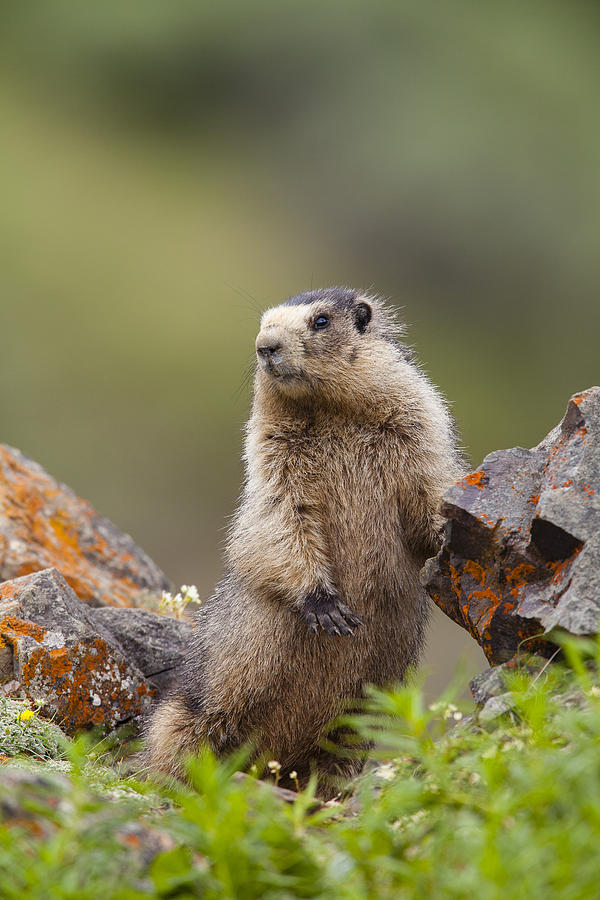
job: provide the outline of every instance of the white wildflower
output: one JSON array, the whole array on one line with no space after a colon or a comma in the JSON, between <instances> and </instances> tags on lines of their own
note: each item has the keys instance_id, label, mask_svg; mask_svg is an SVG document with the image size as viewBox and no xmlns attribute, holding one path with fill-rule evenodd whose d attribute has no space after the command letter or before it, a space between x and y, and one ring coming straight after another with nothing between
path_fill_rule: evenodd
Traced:
<instances>
[{"instance_id":1,"label":"white wildflower","mask_svg":"<svg viewBox=\"0 0 600 900\"><path fill-rule=\"evenodd\" d=\"M163 592L159 605L159 612L166 614L173 614L178 618L180 618L189 602L200 603L198 588L194 585L182 585L179 592L174 596L169 592Z\"/></svg>"},{"instance_id":2,"label":"white wildflower","mask_svg":"<svg viewBox=\"0 0 600 900\"><path fill-rule=\"evenodd\" d=\"M267 763L267 767L270 772L275 778L275 785L278 785L280 776L281 764L277 760L272 760Z\"/></svg>"},{"instance_id":3,"label":"white wildflower","mask_svg":"<svg viewBox=\"0 0 600 900\"><path fill-rule=\"evenodd\" d=\"M457 712L457 707L453 704L448 704L443 712L443 719L446 720L453 716L454 713Z\"/></svg>"},{"instance_id":4,"label":"white wildflower","mask_svg":"<svg viewBox=\"0 0 600 900\"><path fill-rule=\"evenodd\" d=\"M182 585L180 589L181 592L187 602L192 602L199 603L200 601L198 589L195 585Z\"/></svg>"}]
</instances>

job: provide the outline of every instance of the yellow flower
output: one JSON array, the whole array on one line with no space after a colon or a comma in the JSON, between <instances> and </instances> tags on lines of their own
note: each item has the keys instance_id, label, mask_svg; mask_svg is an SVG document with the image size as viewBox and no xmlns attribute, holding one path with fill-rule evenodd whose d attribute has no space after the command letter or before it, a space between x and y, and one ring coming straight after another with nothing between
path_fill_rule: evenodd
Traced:
<instances>
[{"instance_id":1,"label":"yellow flower","mask_svg":"<svg viewBox=\"0 0 600 900\"><path fill-rule=\"evenodd\" d=\"M21 711L18 715L18 720L21 722L27 722L31 720L35 716L35 712L29 709L26 709Z\"/></svg>"}]
</instances>

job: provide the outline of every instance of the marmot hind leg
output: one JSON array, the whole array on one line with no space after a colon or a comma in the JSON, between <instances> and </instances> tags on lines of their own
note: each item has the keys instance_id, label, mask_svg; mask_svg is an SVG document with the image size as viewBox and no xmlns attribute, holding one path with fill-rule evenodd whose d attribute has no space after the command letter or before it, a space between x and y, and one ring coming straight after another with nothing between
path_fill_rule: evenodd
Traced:
<instances>
[{"instance_id":1,"label":"marmot hind leg","mask_svg":"<svg viewBox=\"0 0 600 900\"><path fill-rule=\"evenodd\" d=\"M146 750L145 755L147 767L186 781L185 766L187 759L197 754L204 747L209 748L218 757L237 749L243 745L244 741L233 718L220 709L212 712L193 710L183 696L172 695L160 703L151 716L146 733Z\"/></svg>"},{"instance_id":2,"label":"marmot hind leg","mask_svg":"<svg viewBox=\"0 0 600 900\"><path fill-rule=\"evenodd\" d=\"M180 779L185 779L184 764L186 759L198 752L203 743L208 743L198 726L198 722L193 719L181 698L173 697L161 702L152 715L146 734L146 763L152 769Z\"/></svg>"}]
</instances>

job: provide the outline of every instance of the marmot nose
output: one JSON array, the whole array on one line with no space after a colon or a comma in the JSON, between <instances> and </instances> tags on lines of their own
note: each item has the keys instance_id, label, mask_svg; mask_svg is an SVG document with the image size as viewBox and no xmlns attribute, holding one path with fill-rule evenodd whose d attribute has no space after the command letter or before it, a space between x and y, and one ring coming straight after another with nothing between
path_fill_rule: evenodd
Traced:
<instances>
[{"instance_id":1,"label":"marmot nose","mask_svg":"<svg viewBox=\"0 0 600 900\"><path fill-rule=\"evenodd\" d=\"M282 349L282 345L279 342L273 341L271 342L261 342L261 344L257 345L257 352L263 359L267 360L273 357Z\"/></svg>"}]
</instances>

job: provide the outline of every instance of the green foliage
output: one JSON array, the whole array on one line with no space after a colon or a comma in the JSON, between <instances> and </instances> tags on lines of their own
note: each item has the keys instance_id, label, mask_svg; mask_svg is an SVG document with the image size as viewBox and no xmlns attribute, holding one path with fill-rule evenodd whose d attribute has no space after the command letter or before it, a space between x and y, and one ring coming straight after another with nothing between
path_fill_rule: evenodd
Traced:
<instances>
[{"instance_id":1,"label":"green foliage","mask_svg":"<svg viewBox=\"0 0 600 900\"><path fill-rule=\"evenodd\" d=\"M267 897L312 897L328 895L326 873L316 853L306 851L305 835L308 828L318 826L328 814L307 812L313 796L309 790L292 806L285 805L269 787L250 778L231 779L241 759L235 757L226 764L220 764L207 752L194 762L190 772L195 790L176 793L173 797L177 804L176 810L168 817L170 828L187 852L179 850L155 860L151 873L159 896L169 896L176 885L182 896L202 896L208 898L232 897L248 899ZM201 865L190 864L194 854L199 854Z\"/></svg>"},{"instance_id":2,"label":"green foliage","mask_svg":"<svg viewBox=\"0 0 600 900\"><path fill-rule=\"evenodd\" d=\"M2 829L0 843L0 896L42 898L100 897L131 900L143 897L176 898L314 898L344 900L391 898L585 898L595 896L599 869L594 850L600 835L600 694L596 643L567 641L562 648L571 668L551 665L536 674L523 670L510 675L504 696L511 711L490 721L459 711L448 695L432 706L425 706L421 687L415 684L394 692L373 692L356 724L363 737L377 743L366 770L349 798L318 808L312 787L287 804L268 784L233 773L245 763L242 755L221 763L207 752L191 763L192 789L122 781L123 793L100 796L92 775L99 762L90 761L90 748L77 741L69 747L71 776L50 788L58 802L28 801L35 812L36 828L27 827L26 815ZM147 856L124 838L133 823L160 832L167 841Z\"/></svg>"},{"instance_id":3,"label":"green foliage","mask_svg":"<svg viewBox=\"0 0 600 900\"><path fill-rule=\"evenodd\" d=\"M0 754L9 758L23 754L40 760L59 759L63 757L67 743L67 738L58 726L39 717L34 709L27 703L0 697Z\"/></svg>"},{"instance_id":4,"label":"green foliage","mask_svg":"<svg viewBox=\"0 0 600 900\"><path fill-rule=\"evenodd\" d=\"M512 713L486 728L471 720L432 740L429 729L444 731L444 720L437 711L423 711L419 689L409 689L396 695L376 695L365 728L372 737L380 732L387 746L394 746L401 756L381 788L376 802L369 801L373 787L367 778L359 791L364 804L358 830L355 822L345 819L336 826L336 846L344 848L352 873L352 888L341 897L503 897L593 897L599 869L590 851L598 837L600 822L600 782L597 763L600 726L597 679L584 667L576 685L559 670L553 670L543 682L516 675L512 682ZM388 718L394 710L401 718Z\"/></svg>"}]
</instances>

